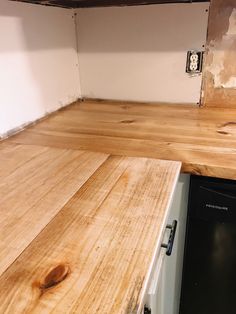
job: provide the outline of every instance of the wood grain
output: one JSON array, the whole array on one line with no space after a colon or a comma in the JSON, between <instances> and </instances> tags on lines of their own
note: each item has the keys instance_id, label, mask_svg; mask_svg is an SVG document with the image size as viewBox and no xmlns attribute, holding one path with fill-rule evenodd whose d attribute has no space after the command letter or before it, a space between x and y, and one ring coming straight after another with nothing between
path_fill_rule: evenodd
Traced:
<instances>
[{"instance_id":1,"label":"wood grain","mask_svg":"<svg viewBox=\"0 0 236 314\"><path fill-rule=\"evenodd\" d=\"M88 101L79 102L14 136L0 143L0 194L1 198L0 217L1 234L0 239L0 313L108 313L121 313L128 314L140 312L144 293L152 267L153 257L160 252L160 240L163 234L170 200L178 175L180 166L180 162L162 161L147 158L171 159L183 162L182 171L186 172L218 177L236 179L236 109L221 110L216 108L198 108L192 105L144 104Z\"/></svg>"},{"instance_id":2,"label":"wood grain","mask_svg":"<svg viewBox=\"0 0 236 314\"><path fill-rule=\"evenodd\" d=\"M33 145L9 145L5 142L0 148L0 176L1 180L0 185L0 197L1 201L0 214L0 274L6 270L11 264L69 200L86 181L91 175L107 158L105 154L41 147Z\"/></svg>"},{"instance_id":3,"label":"wood grain","mask_svg":"<svg viewBox=\"0 0 236 314\"><path fill-rule=\"evenodd\" d=\"M61 112L13 137L9 141L13 143L34 144L51 147L88 150L118 155L135 156L174 160L183 162L182 171L184 172L223 178L236 179L236 133L235 129L236 115L236 109L199 108L193 105L143 104L120 102L110 102L86 101L71 106Z\"/></svg>"},{"instance_id":4,"label":"wood grain","mask_svg":"<svg viewBox=\"0 0 236 314\"><path fill-rule=\"evenodd\" d=\"M166 221L169 206L179 173L181 164L177 162L165 161L143 158L135 158L110 156L92 175L28 247L6 271L0 276L0 313L21 313L72 313L95 314L122 313L126 314L139 313L141 308L142 300L149 277L154 257L160 249L160 244ZM97 154L98 163L104 160L104 155ZM44 159L50 158L50 149ZM83 156L86 153L74 152Z\"/></svg>"}]
</instances>

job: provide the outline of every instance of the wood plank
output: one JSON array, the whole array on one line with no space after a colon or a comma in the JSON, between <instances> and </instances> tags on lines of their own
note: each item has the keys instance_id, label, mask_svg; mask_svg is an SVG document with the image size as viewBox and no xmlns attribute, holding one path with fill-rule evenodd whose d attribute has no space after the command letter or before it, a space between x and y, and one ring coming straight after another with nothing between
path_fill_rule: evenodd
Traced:
<instances>
[{"instance_id":1,"label":"wood plank","mask_svg":"<svg viewBox=\"0 0 236 314\"><path fill-rule=\"evenodd\" d=\"M14 144L10 144L10 143L6 141L0 143L0 179L1 179L7 176L26 163L33 158L47 150L47 148L45 147L41 147L32 145L30 146Z\"/></svg>"},{"instance_id":2,"label":"wood plank","mask_svg":"<svg viewBox=\"0 0 236 314\"><path fill-rule=\"evenodd\" d=\"M119 313L129 314L140 312L143 296L149 277L154 257L159 249L172 196L181 166L179 162L161 161L143 158L113 157L108 158L93 174L74 196L0 278L0 313L74 313L92 314Z\"/></svg>"},{"instance_id":3,"label":"wood plank","mask_svg":"<svg viewBox=\"0 0 236 314\"><path fill-rule=\"evenodd\" d=\"M193 105L149 104L143 104L120 102L85 101L73 105L67 109L11 138L9 142L16 143L31 144L36 143L43 146L94 151L110 154L163 159L170 159L183 162L182 171L184 172L232 179L236 179L236 164L235 160L236 146L236 109L223 110L214 108L199 108Z\"/></svg>"},{"instance_id":4,"label":"wood plank","mask_svg":"<svg viewBox=\"0 0 236 314\"><path fill-rule=\"evenodd\" d=\"M38 127L30 129L30 134L33 133L49 136L62 136L66 135L75 138L81 134L99 136L105 136L118 138L147 140L151 140L163 142L167 142L193 144L193 137L194 139L194 145L203 145L207 146L210 142L211 146L224 147L235 148L236 138L226 137L222 142L222 132L225 133L225 123L222 123L222 116L217 125L213 125L205 119L201 122L201 129L199 130L195 127L190 119L183 125L183 120L171 117L158 117L158 119L149 118L147 119L142 119L132 116L133 120L117 115L107 115L104 121L104 115L97 113L93 115L89 113L83 118L81 118L81 114L77 117L67 119L64 115L64 117L59 116L57 121L46 121ZM169 132L166 131L166 119L168 119L168 128ZM100 115L103 117L103 120L99 120ZM203 131L207 129L207 135L205 131Z\"/></svg>"},{"instance_id":5,"label":"wood plank","mask_svg":"<svg viewBox=\"0 0 236 314\"><path fill-rule=\"evenodd\" d=\"M0 214L0 227L1 231L0 240L0 274L6 270L9 266L37 235L49 222L86 181L91 175L106 159L107 155L98 153L75 151L45 147L21 145L15 146L9 145L5 144L0 146L1 151L0 162L0 173L1 177L0 188L0 197L1 201Z\"/></svg>"}]
</instances>

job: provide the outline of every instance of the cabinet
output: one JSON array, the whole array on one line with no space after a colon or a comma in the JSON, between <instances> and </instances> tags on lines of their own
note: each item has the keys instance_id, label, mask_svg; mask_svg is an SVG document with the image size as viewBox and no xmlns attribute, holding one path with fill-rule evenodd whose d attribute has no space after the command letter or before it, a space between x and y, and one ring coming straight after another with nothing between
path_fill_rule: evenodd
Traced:
<instances>
[{"instance_id":1,"label":"cabinet","mask_svg":"<svg viewBox=\"0 0 236 314\"><path fill-rule=\"evenodd\" d=\"M189 175L181 174L179 178L168 217L168 224L172 224L173 219L178 221L173 249L171 256L167 256L164 247L160 252L160 253L156 258L152 272L151 279L146 292L145 301L147 308L151 310L151 314L176 314L178 313L180 297L183 259L184 247L185 231L187 212L188 195L189 185ZM164 237L163 242L168 242L169 232L167 228Z\"/></svg>"}]
</instances>

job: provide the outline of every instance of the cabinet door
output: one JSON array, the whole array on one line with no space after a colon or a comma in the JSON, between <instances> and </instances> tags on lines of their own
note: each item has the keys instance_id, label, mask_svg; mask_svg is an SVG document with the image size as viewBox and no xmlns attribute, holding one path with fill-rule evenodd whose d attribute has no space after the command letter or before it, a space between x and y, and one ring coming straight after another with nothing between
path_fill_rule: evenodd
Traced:
<instances>
[{"instance_id":1,"label":"cabinet door","mask_svg":"<svg viewBox=\"0 0 236 314\"><path fill-rule=\"evenodd\" d=\"M179 179L168 218L168 224L172 224L173 219L178 221L174 244L171 256L166 256L166 250L163 248L155 263L155 266L152 273L152 277L147 291L146 302L147 307L151 310L151 314L178 314L181 288L182 268L184 247L185 231L187 212L188 195L189 185L189 175L182 174ZM164 237L163 242L167 243L169 234L169 231L167 230Z\"/></svg>"},{"instance_id":2,"label":"cabinet door","mask_svg":"<svg viewBox=\"0 0 236 314\"><path fill-rule=\"evenodd\" d=\"M189 187L189 183L190 175L182 174L179 179L176 189L171 209L169 219L169 223L174 219L178 220L178 225L173 249L171 257L166 257L162 266L162 272L161 279L159 287L158 296L158 300L159 306L158 310L155 314L179 314L179 307L181 288L182 273L184 250L185 234L187 213L188 197Z\"/></svg>"},{"instance_id":3,"label":"cabinet door","mask_svg":"<svg viewBox=\"0 0 236 314\"><path fill-rule=\"evenodd\" d=\"M163 291L162 287L163 277L163 267L165 263L165 259L167 258L165 251L165 249L162 249L160 256L156 264L156 267L154 272L153 273L151 282L147 293L148 297L148 304L147 302L148 307L151 311L151 314L156 314L163 313L162 309L163 303L162 301L163 297L162 295ZM165 242L167 237L165 235Z\"/></svg>"}]
</instances>

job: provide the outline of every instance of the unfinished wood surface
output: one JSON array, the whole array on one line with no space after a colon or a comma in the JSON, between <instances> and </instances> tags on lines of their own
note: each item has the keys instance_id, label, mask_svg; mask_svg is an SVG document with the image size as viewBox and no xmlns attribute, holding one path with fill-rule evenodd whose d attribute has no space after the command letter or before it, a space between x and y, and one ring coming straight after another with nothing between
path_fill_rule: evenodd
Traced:
<instances>
[{"instance_id":1,"label":"unfinished wood surface","mask_svg":"<svg viewBox=\"0 0 236 314\"><path fill-rule=\"evenodd\" d=\"M19 255L42 230L94 172L106 159L107 155L98 153L86 152L61 149L31 145L12 145L5 142L0 147L0 198L1 202L0 211L0 274L6 270Z\"/></svg>"},{"instance_id":2,"label":"unfinished wood surface","mask_svg":"<svg viewBox=\"0 0 236 314\"><path fill-rule=\"evenodd\" d=\"M112 102L87 101L75 104L17 135L7 140L12 143L36 144L44 146L74 149L82 149L118 155L136 156L175 160L183 163L182 172L225 178L236 179L236 109L225 110L214 108L199 108L193 105L143 104Z\"/></svg>"},{"instance_id":3,"label":"unfinished wood surface","mask_svg":"<svg viewBox=\"0 0 236 314\"><path fill-rule=\"evenodd\" d=\"M143 158L116 157L111 156L100 166L74 196L0 278L0 312L5 314L20 313L77 313L89 314L100 313L122 313L126 314L139 313L142 305L142 301L152 266L153 260L159 249L173 192L176 184L181 166L179 162L161 161ZM100 160L105 157L100 155Z\"/></svg>"},{"instance_id":4,"label":"unfinished wood surface","mask_svg":"<svg viewBox=\"0 0 236 314\"><path fill-rule=\"evenodd\" d=\"M236 0L211 0L209 19L207 42L206 47L205 62L203 74L202 104L209 107L211 106L225 108L236 108L236 61L235 63L236 55Z\"/></svg>"}]
</instances>

